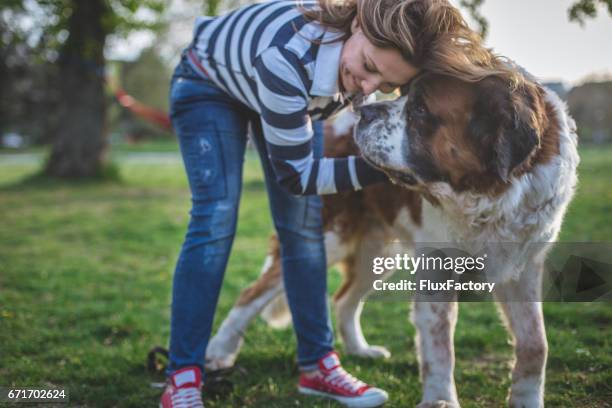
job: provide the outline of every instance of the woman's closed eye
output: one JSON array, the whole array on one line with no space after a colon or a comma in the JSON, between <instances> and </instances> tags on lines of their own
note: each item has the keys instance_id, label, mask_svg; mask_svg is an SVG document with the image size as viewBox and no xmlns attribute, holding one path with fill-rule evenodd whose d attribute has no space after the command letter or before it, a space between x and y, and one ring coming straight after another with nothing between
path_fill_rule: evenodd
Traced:
<instances>
[{"instance_id":1,"label":"woman's closed eye","mask_svg":"<svg viewBox=\"0 0 612 408\"><path fill-rule=\"evenodd\" d=\"M370 65L366 62L364 62L363 66L366 72L374 74L378 73L378 72L375 67L374 67Z\"/></svg>"}]
</instances>

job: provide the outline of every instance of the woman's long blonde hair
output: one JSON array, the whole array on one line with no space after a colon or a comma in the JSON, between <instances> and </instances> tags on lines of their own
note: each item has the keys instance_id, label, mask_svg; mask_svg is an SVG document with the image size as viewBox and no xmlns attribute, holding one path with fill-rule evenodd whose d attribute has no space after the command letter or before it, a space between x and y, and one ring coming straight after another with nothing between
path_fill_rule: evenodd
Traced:
<instances>
[{"instance_id":1,"label":"woman's long blonde hair","mask_svg":"<svg viewBox=\"0 0 612 408\"><path fill-rule=\"evenodd\" d=\"M491 75L500 75L516 83L516 70L511 69L505 60L483 46L481 37L467 25L460 12L446 0L318 0L319 7L302 10L307 19L344 33L343 40L351 36L351 23L355 18L368 40L376 46L383 48L395 48L401 53L404 59L416 67L428 72L449 75L465 81L475 82Z\"/></svg>"}]
</instances>

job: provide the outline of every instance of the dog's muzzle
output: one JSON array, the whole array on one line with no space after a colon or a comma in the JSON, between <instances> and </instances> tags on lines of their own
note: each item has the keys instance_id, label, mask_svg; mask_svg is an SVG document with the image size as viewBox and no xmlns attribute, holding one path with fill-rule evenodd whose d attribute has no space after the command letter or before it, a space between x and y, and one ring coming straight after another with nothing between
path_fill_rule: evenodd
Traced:
<instances>
[{"instance_id":1,"label":"dog's muzzle","mask_svg":"<svg viewBox=\"0 0 612 408\"><path fill-rule=\"evenodd\" d=\"M365 105L359 107L356 111L360 118L358 125L365 127L369 125L376 120L381 120L383 121L387 119L389 115L386 108L383 106L375 104Z\"/></svg>"}]
</instances>

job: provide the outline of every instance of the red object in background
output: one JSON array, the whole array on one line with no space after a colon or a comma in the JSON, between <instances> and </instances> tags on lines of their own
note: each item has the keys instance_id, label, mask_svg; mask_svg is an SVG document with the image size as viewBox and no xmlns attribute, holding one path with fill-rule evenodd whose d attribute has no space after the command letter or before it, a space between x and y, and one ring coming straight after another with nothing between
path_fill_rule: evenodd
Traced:
<instances>
[{"instance_id":1,"label":"red object in background","mask_svg":"<svg viewBox=\"0 0 612 408\"><path fill-rule=\"evenodd\" d=\"M166 130L171 131L172 128L170 119L167 113L161 110L147 106L133 98L133 97L129 95L122 88L118 87L114 90L115 96L120 105L124 107L136 115Z\"/></svg>"}]
</instances>

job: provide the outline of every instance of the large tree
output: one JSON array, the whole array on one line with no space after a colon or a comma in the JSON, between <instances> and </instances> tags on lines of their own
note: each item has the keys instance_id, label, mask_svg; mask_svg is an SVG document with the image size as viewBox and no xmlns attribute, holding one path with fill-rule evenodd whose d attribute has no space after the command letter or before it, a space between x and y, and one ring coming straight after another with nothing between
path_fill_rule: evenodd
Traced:
<instances>
[{"instance_id":1,"label":"large tree","mask_svg":"<svg viewBox=\"0 0 612 408\"><path fill-rule=\"evenodd\" d=\"M66 178L92 177L99 175L105 163L105 154L107 147L106 122L106 100L104 88L104 79L105 65L104 53L107 37L112 33L125 33L135 29L152 28L154 23L136 18L137 11L145 9L156 16L164 9L164 0L115 0L39 0L41 5L52 8L57 16L66 16L64 21L58 21L59 29L67 33L67 37L60 47L57 64L60 83L61 104L59 114L59 124L53 139L52 149L44 171L49 175Z\"/></svg>"},{"instance_id":2,"label":"large tree","mask_svg":"<svg viewBox=\"0 0 612 408\"><path fill-rule=\"evenodd\" d=\"M106 22L111 12L109 5L105 0L71 0L67 27L68 37L61 48L58 62L61 100L59 115L59 125L53 139L52 149L45 170L50 175L61 177L89 177L97 175L105 160L106 142L105 127L106 105L103 80L104 70L104 49L107 37L111 29Z\"/></svg>"}]
</instances>

